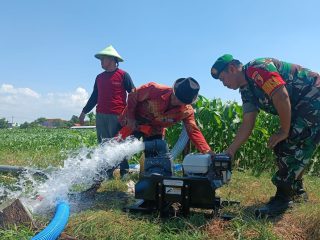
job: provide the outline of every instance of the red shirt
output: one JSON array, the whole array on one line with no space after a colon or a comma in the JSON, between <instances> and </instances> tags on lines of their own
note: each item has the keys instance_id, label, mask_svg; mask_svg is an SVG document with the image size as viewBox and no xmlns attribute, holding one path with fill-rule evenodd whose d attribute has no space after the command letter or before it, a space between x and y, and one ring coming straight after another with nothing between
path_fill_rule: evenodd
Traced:
<instances>
[{"instance_id":1,"label":"red shirt","mask_svg":"<svg viewBox=\"0 0 320 240\"><path fill-rule=\"evenodd\" d=\"M152 135L157 135L162 134L164 136L165 128L173 125L178 122L183 121L185 125L189 138L200 152L204 153L210 150L210 148L201 132L196 124L194 114L194 110L191 105L175 106L170 105L170 98L173 93L173 89L169 87L151 82L140 87L132 91L128 96L128 100L126 108L120 116L120 121L123 126L126 125L126 119L135 119L138 125L142 124L152 126Z\"/></svg>"},{"instance_id":2,"label":"red shirt","mask_svg":"<svg viewBox=\"0 0 320 240\"><path fill-rule=\"evenodd\" d=\"M131 92L131 89L135 87L130 76L128 73L120 69L116 69L115 71L109 72L106 71L98 75L95 80L94 89L86 105L83 109L83 113L89 113L97 104L96 111L97 113L108 114L114 114L118 115L122 112L126 105L127 92Z\"/></svg>"},{"instance_id":3,"label":"red shirt","mask_svg":"<svg viewBox=\"0 0 320 240\"><path fill-rule=\"evenodd\" d=\"M125 107L126 103L126 91L123 86L124 71L118 69L114 72L104 72L98 75L96 80L97 82L98 94L97 105L96 109L97 113L112 114L120 114Z\"/></svg>"}]
</instances>

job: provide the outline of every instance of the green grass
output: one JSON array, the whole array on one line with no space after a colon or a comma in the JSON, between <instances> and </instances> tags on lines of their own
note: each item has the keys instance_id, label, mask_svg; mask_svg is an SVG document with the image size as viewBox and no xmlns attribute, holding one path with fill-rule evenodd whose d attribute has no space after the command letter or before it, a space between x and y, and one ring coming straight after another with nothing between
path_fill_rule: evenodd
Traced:
<instances>
[{"instance_id":1,"label":"green grass","mask_svg":"<svg viewBox=\"0 0 320 240\"><path fill-rule=\"evenodd\" d=\"M198 230L205 222L201 216L196 218L192 216L189 220L181 219L175 219L163 221L157 216L146 218L148 217L138 217L125 214L118 210L112 210L108 211L100 210L95 210L82 213L74 216L71 220L68 229L72 235L80 239L157 239L204 239L207 235L205 232Z\"/></svg>"},{"instance_id":2,"label":"green grass","mask_svg":"<svg viewBox=\"0 0 320 240\"><path fill-rule=\"evenodd\" d=\"M23 226L12 226L12 228L8 230L5 230L0 228L0 239L3 240L29 240L30 238L30 237L34 235L34 231L31 230L33 229Z\"/></svg>"},{"instance_id":3,"label":"green grass","mask_svg":"<svg viewBox=\"0 0 320 240\"><path fill-rule=\"evenodd\" d=\"M162 220L157 214L143 215L122 212L123 207L128 205L134 201L133 197L125 194L127 182L116 179L104 182L97 195L94 205L71 216L65 232L78 239L320 239L320 194L318 190L320 186L320 179L306 175L305 183L310 199L309 203L296 204L293 209L278 218L270 220L259 220L254 218L254 208L260 206L276 191L270 181L270 174L265 173L257 177L248 172L241 172L235 171L229 184L218 190L219 196L226 200L239 200L242 204L238 207L228 207L222 212L234 214L235 218L230 221L223 221L217 218L209 218L208 211L194 209L188 218L176 217ZM36 231L26 228L19 227L0 231L0 239L27 239ZM37 218L39 225L44 227L49 219Z\"/></svg>"},{"instance_id":4,"label":"green grass","mask_svg":"<svg viewBox=\"0 0 320 240\"><path fill-rule=\"evenodd\" d=\"M60 166L69 153L81 147L92 147L96 145L96 135L95 131L91 129L81 130L81 131L66 129L52 129L40 128L38 129L0 129L0 165L32 166L33 167L43 168L49 166Z\"/></svg>"},{"instance_id":5,"label":"green grass","mask_svg":"<svg viewBox=\"0 0 320 240\"><path fill-rule=\"evenodd\" d=\"M264 170L274 163L264 165L263 161L271 160L265 157L260 165L250 171L234 171L231 182L217 191L219 196L227 200L239 200L241 203L240 207L229 207L224 210L225 213L231 213L235 216L233 220L226 222L216 218L208 218L208 212L196 210L192 212L188 218L177 217L163 220L157 214L149 215L130 214L122 212L122 208L134 202L133 197L123 193L127 191L126 181L114 180L105 182L99 190L98 196L93 206L89 209L85 209L71 216L65 232L70 235L82 240L93 239L320 239L320 178L313 176L305 175L305 186L310 198L308 203L297 205L281 217L271 220L257 220L254 216L254 209L266 202L274 194L275 189L270 180L272 174ZM63 129L14 130L0 130L0 164L31 166L42 168L50 166L60 166L68 153L74 151L82 146L91 147L96 145L96 139L95 132L91 130L79 131ZM0 231L0 239L28 239L35 234L37 230L21 226L13 226L9 229ZM261 156L262 147L256 151L252 140L240 154L244 158L248 153L248 161L241 167L255 165L262 158L251 160L256 156ZM12 185L16 180L15 176L10 174L0 174L0 184ZM35 216L41 229L45 227L52 216ZM178 130L174 129L166 136L171 139L176 138ZM136 175L130 178L135 181L138 179ZM220 148L224 148L218 143L214 142ZM209 130L206 134L210 134Z\"/></svg>"}]
</instances>

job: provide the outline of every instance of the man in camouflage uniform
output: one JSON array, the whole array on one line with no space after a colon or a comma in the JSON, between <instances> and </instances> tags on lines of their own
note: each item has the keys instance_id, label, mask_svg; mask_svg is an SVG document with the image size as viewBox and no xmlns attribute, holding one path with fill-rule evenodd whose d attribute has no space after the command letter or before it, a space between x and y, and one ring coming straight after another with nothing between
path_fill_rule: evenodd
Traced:
<instances>
[{"instance_id":1,"label":"man in camouflage uniform","mask_svg":"<svg viewBox=\"0 0 320 240\"><path fill-rule=\"evenodd\" d=\"M248 139L254 127L257 114L260 109L272 114L278 115L280 120L280 126L279 131L273 134L269 139L268 146L274 150L278 167L278 171L275 174L272 179L273 184L277 187L277 192L266 205L255 212L257 216L275 216L282 213L291 205L293 200L300 198L306 200L307 196L303 188L302 181L302 177L305 167L309 163L313 153L317 145L320 141L320 77L318 73L314 72L295 64L292 64L271 58L262 58L256 59L243 66L241 62L235 59L230 54L226 54L217 59L211 69L211 74L213 78L220 79L225 86L232 89L239 89L243 103L243 121L232 144L225 151L233 157L238 148Z\"/></svg>"}]
</instances>

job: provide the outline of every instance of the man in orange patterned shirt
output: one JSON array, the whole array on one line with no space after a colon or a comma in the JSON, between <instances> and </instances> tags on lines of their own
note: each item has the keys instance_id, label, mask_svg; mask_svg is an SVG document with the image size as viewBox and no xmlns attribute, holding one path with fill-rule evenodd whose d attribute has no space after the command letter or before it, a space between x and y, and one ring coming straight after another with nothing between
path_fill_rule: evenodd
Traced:
<instances>
[{"instance_id":1,"label":"man in orange patterned shirt","mask_svg":"<svg viewBox=\"0 0 320 240\"><path fill-rule=\"evenodd\" d=\"M121 125L129 127L134 131L139 131L138 129L140 125L150 126L151 130L150 134L143 134L144 139L164 139L165 129L183 120L188 135L190 139L196 147L201 153L206 153L213 154L203 135L199 129L195 121L194 110L191 104L196 101L200 87L197 81L190 77L188 78L181 78L175 81L173 88L152 82L146 84L133 90L128 96L127 106L119 118Z\"/></svg>"}]
</instances>

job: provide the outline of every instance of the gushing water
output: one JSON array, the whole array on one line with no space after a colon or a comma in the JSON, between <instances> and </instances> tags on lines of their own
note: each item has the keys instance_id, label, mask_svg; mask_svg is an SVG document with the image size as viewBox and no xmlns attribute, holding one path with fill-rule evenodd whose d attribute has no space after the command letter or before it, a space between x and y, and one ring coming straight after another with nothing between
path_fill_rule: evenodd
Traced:
<instances>
[{"instance_id":1,"label":"gushing water","mask_svg":"<svg viewBox=\"0 0 320 240\"><path fill-rule=\"evenodd\" d=\"M67 200L70 189L76 185L83 185L90 186L95 178L99 177L101 173L101 169L108 170L120 164L120 163L125 157L129 159L135 154L143 150L145 145L140 141L134 138L128 138L124 142L119 142L114 139L105 142L94 149L82 148L75 156L71 156L65 160L63 166L52 172L47 175L48 179L42 183L35 181L31 175L27 172L16 185L24 186L26 181L32 182L33 190L25 197L22 200L32 212L41 212L45 209L52 209L58 200ZM22 192L11 192L11 197L16 197ZM36 193L38 196L37 200L34 200ZM0 193L4 190L0 187Z\"/></svg>"}]
</instances>

